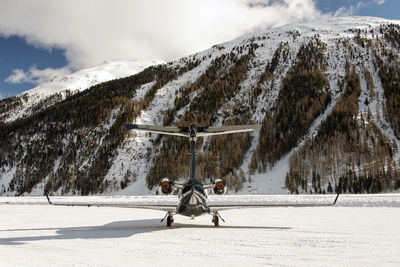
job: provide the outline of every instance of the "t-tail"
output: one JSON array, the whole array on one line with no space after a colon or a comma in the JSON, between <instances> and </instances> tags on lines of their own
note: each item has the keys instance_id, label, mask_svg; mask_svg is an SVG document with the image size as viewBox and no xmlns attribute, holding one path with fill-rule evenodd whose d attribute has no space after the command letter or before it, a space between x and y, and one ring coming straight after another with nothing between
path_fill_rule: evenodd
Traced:
<instances>
[{"instance_id":1,"label":"t-tail","mask_svg":"<svg viewBox=\"0 0 400 267\"><path fill-rule=\"evenodd\" d=\"M197 127L194 125L190 125L190 127L175 127L165 126L145 125L129 124L125 124L126 130L131 130L141 132L148 132L160 134L186 137L190 139L190 178L192 182L196 182L196 161L195 161L197 137L202 137L214 135L219 135L226 134L247 132L260 130L261 126L256 124L250 125L239 125L227 126L205 127Z\"/></svg>"}]
</instances>

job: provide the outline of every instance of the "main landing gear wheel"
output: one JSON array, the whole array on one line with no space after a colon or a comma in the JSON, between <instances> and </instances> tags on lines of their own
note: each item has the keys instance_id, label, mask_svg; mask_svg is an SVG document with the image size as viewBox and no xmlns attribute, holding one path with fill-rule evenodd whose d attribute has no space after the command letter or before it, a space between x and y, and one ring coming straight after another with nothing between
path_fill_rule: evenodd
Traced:
<instances>
[{"instance_id":1,"label":"main landing gear wheel","mask_svg":"<svg viewBox=\"0 0 400 267\"><path fill-rule=\"evenodd\" d=\"M173 217L170 215L168 215L167 220L167 227L171 227L173 222L174 222Z\"/></svg>"},{"instance_id":2,"label":"main landing gear wheel","mask_svg":"<svg viewBox=\"0 0 400 267\"><path fill-rule=\"evenodd\" d=\"M219 217L216 215L214 215L212 221L214 223L215 227L219 227Z\"/></svg>"},{"instance_id":3,"label":"main landing gear wheel","mask_svg":"<svg viewBox=\"0 0 400 267\"><path fill-rule=\"evenodd\" d=\"M163 222L166 218L167 220L167 227L171 227L173 222L174 222L173 215L171 212L167 212L167 213L163 219L162 218L160 222Z\"/></svg>"},{"instance_id":4,"label":"main landing gear wheel","mask_svg":"<svg viewBox=\"0 0 400 267\"><path fill-rule=\"evenodd\" d=\"M225 221L220 215L218 212L214 212L213 215L212 222L214 223L215 227L219 227L219 219L221 219L224 223Z\"/></svg>"}]
</instances>

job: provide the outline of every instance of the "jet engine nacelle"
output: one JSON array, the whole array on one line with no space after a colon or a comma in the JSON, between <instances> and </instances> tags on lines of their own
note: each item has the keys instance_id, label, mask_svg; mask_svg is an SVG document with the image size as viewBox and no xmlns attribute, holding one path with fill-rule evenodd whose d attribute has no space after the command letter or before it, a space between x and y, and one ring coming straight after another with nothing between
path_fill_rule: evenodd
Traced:
<instances>
[{"instance_id":1,"label":"jet engine nacelle","mask_svg":"<svg viewBox=\"0 0 400 267\"><path fill-rule=\"evenodd\" d=\"M173 188L174 181L168 178L163 178L160 182L160 189L161 193L165 195L169 195L173 193L174 189Z\"/></svg>"},{"instance_id":2,"label":"jet engine nacelle","mask_svg":"<svg viewBox=\"0 0 400 267\"><path fill-rule=\"evenodd\" d=\"M226 193L227 192L226 181L223 179L216 179L214 182L215 186L214 184L213 192L218 195L222 195Z\"/></svg>"}]
</instances>

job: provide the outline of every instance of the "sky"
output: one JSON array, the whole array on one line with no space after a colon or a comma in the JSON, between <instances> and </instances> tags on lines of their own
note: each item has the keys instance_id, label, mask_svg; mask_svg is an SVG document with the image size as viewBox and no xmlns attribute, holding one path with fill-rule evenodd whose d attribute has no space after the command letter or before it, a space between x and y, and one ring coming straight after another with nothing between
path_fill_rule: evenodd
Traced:
<instances>
[{"instance_id":1,"label":"sky","mask_svg":"<svg viewBox=\"0 0 400 267\"><path fill-rule=\"evenodd\" d=\"M0 0L0 99L10 97L50 80L55 76L64 76L80 69L96 66L106 61L119 60L139 60L162 59L166 61L174 60L207 49L213 45L230 40L259 28L277 26L300 20L314 19L320 16L348 16L352 15L373 16L400 20L400 0L212 0L112 0Z\"/></svg>"}]
</instances>

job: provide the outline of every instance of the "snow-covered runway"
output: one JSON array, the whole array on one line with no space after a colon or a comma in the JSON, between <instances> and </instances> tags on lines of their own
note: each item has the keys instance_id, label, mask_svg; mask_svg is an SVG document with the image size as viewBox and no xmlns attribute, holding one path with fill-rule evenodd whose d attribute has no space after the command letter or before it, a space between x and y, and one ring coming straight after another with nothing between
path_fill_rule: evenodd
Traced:
<instances>
[{"instance_id":1,"label":"snow-covered runway","mask_svg":"<svg viewBox=\"0 0 400 267\"><path fill-rule=\"evenodd\" d=\"M312 208L265 208L242 210L231 210L220 213L226 221L217 229L211 224L211 216L198 217L193 221L186 217L176 216L173 228L166 228L164 223L160 223L160 219L164 216L163 212L137 209L84 207L65 207L42 205L0 205L0 266L162 266L250 266L261 265L284 266L400 266L400 208L392 207L340 207Z\"/></svg>"}]
</instances>

